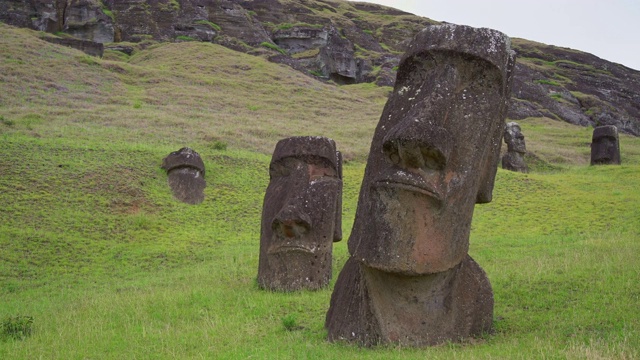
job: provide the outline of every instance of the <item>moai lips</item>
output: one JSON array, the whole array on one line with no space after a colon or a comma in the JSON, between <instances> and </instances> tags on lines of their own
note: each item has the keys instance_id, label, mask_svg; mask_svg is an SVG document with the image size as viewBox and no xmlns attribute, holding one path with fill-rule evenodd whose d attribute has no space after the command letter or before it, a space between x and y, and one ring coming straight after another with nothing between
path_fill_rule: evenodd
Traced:
<instances>
[{"instance_id":1,"label":"moai lips","mask_svg":"<svg viewBox=\"0 0 640 360\"><path fill-rule=\"evenodd\" d=\"M286 138L277 143L270 166L270 181L265 194L262 217L258 282L262 288L281 291L291 291L303 289L318 289L327 285L331 279L332 263L332 242L342 240L341 227L342 160L333 140L327 138L306 136Z\"/></svg>"},{"instance_id":2,"label":"moai lips","mask_svg":"<svg viewBox=\"0 0 640 360\"><path fill-rule=\"evenodd\" d=\"M397 343L409 346L424 346L476 336L492 329L493 297L490 284L484 272L468 254L470 227L475 204L490 202L498 163L515 57L508 37L498 31L454 25L429 26L416 36L401 60L394 90L388 101L375 131L361 189L356 216L348 245L351 256L338 277L325 323L330 341L343 340L369 346L381 343Z\"/></svg>"}]
</instances>

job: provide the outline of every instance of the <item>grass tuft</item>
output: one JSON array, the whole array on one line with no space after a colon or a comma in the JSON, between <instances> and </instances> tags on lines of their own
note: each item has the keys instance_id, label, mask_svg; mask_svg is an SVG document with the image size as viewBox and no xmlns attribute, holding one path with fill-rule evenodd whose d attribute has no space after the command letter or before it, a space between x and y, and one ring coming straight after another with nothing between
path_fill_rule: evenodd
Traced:
<instances>
[{"instance_id":1,"label":"grass tuft","mask_svg":"<svg viewBox=\"0 0 640 360\"><path fill-rule=\"evenodd\" d=\"M32 335L32 326L34 321L33 317L29 316L11 316L3 319L0 325L0 338L9 339L22 340Z\"/></svg>"},{"instance_id":2,"label":"grass tuft","mask_svg":"<svg viewBox=\"0 0 640 360\"><path fill-rule=\"evenodd\" d=\"M210 21L206 20L199 20L195 21L196 24L207 25L216 31L220 31L222 30L220 26Z\"/></svg>"},{"instance_id":3,"label":"grass tuft","mask_svg":"<svg viewBox=\"0 0 640 360\"><path fill-rule=\"evenodd\" d=\"M286 55L288 54L285 50L274 44L269 42L262 42L260 45L267 48L277 51L284 55Z\"/></svg>"},{"instance_id":4,"label":"grass tuft","mask_svg":"<svg viewBox=\"0 0 640 360\"><path fill-rule=\"evenodd\" d=\"M288 314L282 318L282 324L285 330L290 331L292 331L298 329L299 327L297 323L297 318L296 314Z\"/></svg>"}]
</instances>

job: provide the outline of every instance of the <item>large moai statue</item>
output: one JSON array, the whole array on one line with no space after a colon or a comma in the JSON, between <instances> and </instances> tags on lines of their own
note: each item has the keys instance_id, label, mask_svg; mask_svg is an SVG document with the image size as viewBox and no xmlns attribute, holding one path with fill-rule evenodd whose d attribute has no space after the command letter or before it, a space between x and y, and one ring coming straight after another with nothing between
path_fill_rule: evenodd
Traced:
<instances>
[{"instance_id":1,"label":"large moai statue","mask_svg":"<svg viewBox=\"0 0 640 360\"><path fill-rule=\"evenodd\" d=\"M591 165L604 165L611 164L620 165L621 163L618 131L616 126L609 125L596 127L593 132L591 147Z\"/></svg>"},{"instance_id":2,"label":"large moai statue","mask_svg":"<svg viewBox=\"0 0 640 360\"><path fill-rule=\"evenodd\" d=\"M206 186L204 163L199 154L190 148L184 147L177 151L171 153L163 159L162 168L168 172L168 182L175 198L185 203L192 204L200 204L204 199L204 190Z\"/></svg>"},{"instance_id":3,"label":"large moai statue","mask_svg":"<svg viewBox=\"0 0 640 360\"><path fill-rule=\"evenodd\" d=\"M341 223L342 199L342 159L333 140L323 137L315 137L308 136L286 138L278 142L273 153L269 170L270 180L264 199L262 217L258 277L259 286L265 289L280 291L291 291L303 289L318 289L328 285L332 274L332 243L342 239Z\"/></svg>"},{"instance_id":4,"label":"large moai statue","mask_svg":"<svg viewBox=\"0 0 640 360\"><path fill-rule=\"evenodd\" d=\"M526 148L524 136L518 123L514 122L510 122L506 124L504 135L504 141L507 145L507 151L502 159L502 168L507 170L525 173L527 173L528 169L524 159L526 152Z\"/></svg>"},{"instance_id":5,"label":"large moai statue","mask_svg":"<svg viewBox=\"0 0 640 360\"><path fill-rule=\"evenodd\" d=\"M490 283L484 271L468 254L470 229L475 204L490 202L498 163L515 57L508 37L498 31L454 25L429 26L417 34L401 60L394 90L388 101L375 131L361 188L355 220L348 244L350 256L336 281L325 323L330 341L346 341L368 346L383 343L395 343L407 346L425 346L472 337L492 330L493 295Z\"/></svg>"}]
</instances>

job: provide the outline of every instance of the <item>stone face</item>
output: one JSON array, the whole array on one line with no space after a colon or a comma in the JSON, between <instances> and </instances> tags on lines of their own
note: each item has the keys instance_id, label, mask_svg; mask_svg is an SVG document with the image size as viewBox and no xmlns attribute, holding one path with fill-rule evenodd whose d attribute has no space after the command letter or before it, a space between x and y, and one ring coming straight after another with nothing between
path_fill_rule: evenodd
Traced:
<instances>
[{"instance_id":1,"label":"stone face","mask_svg":"<svg viewBox=\"0 0 640 360\"><path fill-rule=\"evenodd\" d=\"M593 134L591 146L591 165L607 165L612 164L617 165L621 164L618 131L616 127L612 125L606 125L595 128Z\"/></svg>"},{"instance_id":2,"label":"stone face","mask_svg":"<svg viewBox=\"0 0 640 360\"><path fill-rule=\"evenodd\" d=\"M341 240L341 194L342 190L341 155L337 151L333 140L322 137L293 137L280 140L275 148L270 166L270 181L265 194L262 217L258 279L260 287L271 290L288 291L303 289L318 289L327 285L331 278L332 260L332 243Z\"/></svg>"},{"instance_id":3,"label":"stone face","mask_svg":"<svg viewBox=\"0 0 640 360\"><path fill-rule=\"evenodd\" d=\"M171 153L163 159L162 168L166 170L168 174L168 182L174 196L181 201L190 204L200 204L204 199L204 190L206 186L204 163L198 153L187 147Z\"/></svg>"},{"instance_id":4,"label":"stone face","mask_svg":"<svg viewBox=\"0 0 640 360\"><path fill-rule=\"evenodd\" d=\"M401 60L393 93L388 101L375 131L361 189L356 216L348 245L351 256L338 278L325 324L330 340L345 340L367 345L392 342L410 346L431 345L477 335L491 330L493 302L491 287L485 273L468 255L470 225L475 204L490 202L497 167L515 57L508 37L498 31L452 25L430 26L417 34Z\"/></svg>"},{"instance_id":5,"label":"stone face","mask_svg":"<svg viewBox=\"0 0 640 360\"><path fill-rule=\"evenodd\" d=\"M508 122L505 128L504 135L504 140L507 145L507 151L502 160L502 168L507 170L526 173L529 171L523 157L526 153L526 148L524 136L518 123L514 122Z\"/></svg>"}]
</instances>

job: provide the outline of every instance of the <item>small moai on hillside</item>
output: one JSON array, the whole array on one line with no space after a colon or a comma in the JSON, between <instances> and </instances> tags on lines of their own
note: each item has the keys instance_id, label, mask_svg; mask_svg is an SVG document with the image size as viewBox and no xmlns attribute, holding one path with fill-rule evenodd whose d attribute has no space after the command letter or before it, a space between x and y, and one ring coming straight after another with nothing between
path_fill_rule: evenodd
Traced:
<instances>
[{"instance_id":1,"label":"small moai on hillside","mask_svg":"<svg viewBox=\"0 0 640 360\"><path fill-rule=\"evenodd\" d=\"M163 159L161 167L168 173L168 183L172 191L175 198L185 203L192 204L200 204L204 199L204 190L206 186L204 163L199 154L188 147L184 147L177 151L171 153Z\"/></svg>"},{"instance_id":2,"label":"small moai on hillside","mask_svg":"<svg viewBox=\"0 0 640 360\"><path fill-rule=\"evenodd\" d=\"M504 141L507 145L507 151L502 159L502 168L507 170L525 173L527 173L528 169L524 159L526 152L526 148L524 136L518 123L514 122L510 122L506 124L504 135Z\"/></svg>"},{"instance_id":3,"label":"small moai on hillside","mask_svg":"<svg viewBox=\"0 0 640 360\"><path fill-rule=\"evenodd\" d=\"M342 199L342 158L333 140L323 137L304 136L287 138L279 141L275 148L269 168L270 181L265 194L262 216L258 278L259 286L265 289L280 291L293 291L303 289L318 289L328 285L332 274L332 243L342 239L341 223Z\"/></svg>"},{"instance_id":4,"label":"small moai on hillside","mask_svg":"<svg viewBox=\"0 0 640 360\"><path fill-rule=\"evenodd\" d=\"M621 163L618 131L616 126L610 125L596 127L593 132L591 147L591 165L607 165L611 164L616 165L620 165Z\"/></svg>"},{"instance_id":5,"label":"small moai on hillside","mask_svg":"<svg viewBox=\"0 0 640 360\"><path fill-rule=\"evenodd\" d=\"M396 83L375 131L361 188L355 220L348 244L350 255L335 284L325 324L329 341L345 341L368 346L391 343L407 346L429 346L481 335L492 330L493 296L491 285L484 271L468 254L470 229L475 204L490 202L498 163L515 57L508 37L495 30L448 24L428 27L416 35L400 62Z\"/></svg>"}]
</instances>

